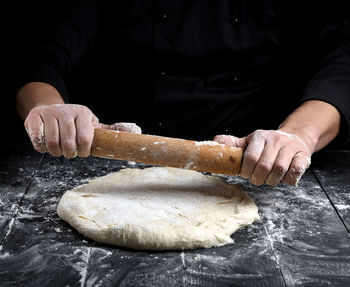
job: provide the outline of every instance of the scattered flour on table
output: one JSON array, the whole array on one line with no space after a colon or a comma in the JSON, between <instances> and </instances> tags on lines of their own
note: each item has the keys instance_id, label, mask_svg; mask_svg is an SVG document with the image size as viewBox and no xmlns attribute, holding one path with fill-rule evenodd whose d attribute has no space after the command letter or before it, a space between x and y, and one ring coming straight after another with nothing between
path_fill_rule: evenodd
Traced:
<instances>
[{"instance_id":1,"label":"scattered flour on table","mask_svg":"<svg viewBox=\"0 0 350 287\"><path fill-rule=\"evenodd\" d=\"M335 207L339 210L343 210L350 209L350 205L342 204L335 204Z\"/></svg>"}]
</instances>

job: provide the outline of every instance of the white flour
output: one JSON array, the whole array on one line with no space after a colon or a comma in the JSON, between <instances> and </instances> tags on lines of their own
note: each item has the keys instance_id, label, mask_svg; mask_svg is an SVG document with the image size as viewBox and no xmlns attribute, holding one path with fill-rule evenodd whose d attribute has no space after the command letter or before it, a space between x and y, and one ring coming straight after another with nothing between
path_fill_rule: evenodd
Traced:
<instances>
[{"instance_id":1,"label":"white flour","mask_svg":"<svg viewBox=\"0 0 350 287\"><path fill-rule=\"evenodd\" d=\"M155 167L143 169L127 169L99 178L65 193L58 206L57 211L60 217L67 221L81 233L99 242L120 245L140 249L183 249L216 246L232 242L230 235L242 226L248 225L259 218L255 204L241 189L216 177L204 175L198 172L181 169Z\"/></svg>"}]
</instances>

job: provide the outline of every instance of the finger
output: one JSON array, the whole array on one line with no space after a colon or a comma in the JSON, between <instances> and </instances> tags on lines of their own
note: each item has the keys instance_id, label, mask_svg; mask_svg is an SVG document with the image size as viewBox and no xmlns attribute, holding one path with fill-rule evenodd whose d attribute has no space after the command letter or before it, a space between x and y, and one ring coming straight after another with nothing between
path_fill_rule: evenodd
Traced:
<instances>
[{"instance_id":1,"label":"finger","mask_svg":"<svg viewBox=\"0 0 350 287\"><path fill-rule=\"evenodd\" d=\"M142 132L141 128L134 123L117 123L110 125L103 124L99 123L97 126L97 128L107 129L121 131L133 133L137 134L141 134Z\"/></svg>"},{"instance_id":2,"label":"finger","mask_svg":"<svg viewBox=\"0 0 350 287\"><path fill-rule=\"evenodd\" d=\"M248 144L246 149L244 153L242 166L241 168L240 175L244 178L251 178L251 181L254 185L254 176L252 179L253 172L257 163L260 158L264 148L265 144L265 139L259 134L256 133L247 137Z\"/></svg>"},{"instance_id":3,"label":"finger","mask_svg":"<svg viewBox=\"0 0 350 287\"><path fill-rule=\"evenodd\" d=\"M62 152L60 147L59 130L57 119L51 116L52 115L45 116L47 115L43 115L43 119L45 124L44 126L45 136L45 141L46 147L50 154L56 157L62 156Z\"/></svg>"},{"instance_id":4,"label":"finger","mask_svg":"<svg viewBox=\"0 0 350 287\"><path fill-rule=\"evenodd\" d=\"M267 178L271 171L277 157L281 148L281 146L272 141L273 142L269 141L270 142L267 142L259 159L256 165L251 178L252 178L252 183L255 185L259 186L263 184L267 179Z\"/></svg>"},{"instance_id":5,"label":"finger","mask_svg":"<svg viewBox=\"0 0 350 287\"><path fill-rule=\"evenodd\" d=\"M97 127L99 124L99 120L91 111L91 121L94 127L95 128L99 128Z\"/></svg>"},{"instance_id":6,"label":"finger","mask_svg":"<svg viewBox=\"0 0 350 287\"><path fill-rule=\"evenodd\" d=\"M116 129L120 131L123 131L137 134L141 134L142 132L141 128L137 125L134 123L116 123L111 126L115 126Z\"/></svg>"},{"instance_id":7,"label":"finger","mask_svg":"<svg viewBox=\"0 0 350 287\"><path fill-rule=\"evenodd\" d=\"M287 172L292 161L295 153L295 150L287 147L282 147L279 151L272 168L266 180L267 185L275 186L279 184L280 183Z\"/></svg>"},{"instance_id":8,"label":"finger","mask_svg":"<svg viewBox=\"0 0 350 287\"><path fill-rule=\"evenodd\" d=\"M92 119L91 119L85 115L78 115L75 122L77 135L76 135L78 150L78 155L81 157L87 157L90 155L91 147L92 142L94 134L94 128L93 124Z\"/></svg>"},{"instance_id":9,"label":"finger","mask_svg":"<svg viewBox=\"0 0 350 287\"><path fill-rule=\"evenodd\" d=\"M246 137L241 138L229 135L218 135L214 137L213 141L215 141L221 144L227 145L229 146L242 148L244 150L246 149L247 143Z\"/></svg>"},{"instance_id":10,"label":"finger","mask_svg":"<svg viewBox=\"0 0 350 287\"><path fill-rule=\"evenodd\" d=\"M44 139L44 123L40 115L36 113L34 114L29 114L29 115L25 122L25 129L26 129L31 141L33 146L35 150L42 153L47 152Z\"/></svg>"},{"instance_id":11,"label":"finger","mask_svg":"<svg viewBox=\"0 0 350 287\"><path fill-rule=\"evenodd\" d=\"M75 122L73 117L66 117L62 118L59 118L59 124L60 140L60 144L63 155L67 158L73 158L77 156L76 132Z\"/></svg>"},{"instance_id":12,"label":"finger","mask_svg":"<svg viewBox=\"0 0 350 287\"><path fill-rule=\"evenodd\" d=\"M310 157L308 156L303 152L299 152L294 155L292 162L288 171L284 177L283 182L289 185L299 186L298 185L298 183L301 178L309 166L311 162Z\"/></svg>"}]
</instances>

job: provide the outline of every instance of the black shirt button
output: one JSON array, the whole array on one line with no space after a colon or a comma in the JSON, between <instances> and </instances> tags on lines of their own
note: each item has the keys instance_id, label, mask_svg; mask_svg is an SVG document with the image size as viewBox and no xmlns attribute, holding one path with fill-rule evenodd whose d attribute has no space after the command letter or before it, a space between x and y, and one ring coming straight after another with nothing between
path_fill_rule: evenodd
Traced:
<instances>
[{"instance_id":1,"label":"black shirt button","mask_svg":"<svg viewBox=\"0 0 350 287\"><path fill-rule=\"evenodd\" d=\"M233 17L232 21L233 23L234 24L238 24L239 20L237 17Z\"/></svg>"},{"instance_id":2,"label":"black shirt button","mask_svg":"<svg viewBox=\"0 0 350 287\"><path fill-rule=\"evenodd\" d=\"M159 11L158 16L160 22L165 22L167 20L168 16L168 14L164 12L160 12Z\"/></svg>"}]
</instances>

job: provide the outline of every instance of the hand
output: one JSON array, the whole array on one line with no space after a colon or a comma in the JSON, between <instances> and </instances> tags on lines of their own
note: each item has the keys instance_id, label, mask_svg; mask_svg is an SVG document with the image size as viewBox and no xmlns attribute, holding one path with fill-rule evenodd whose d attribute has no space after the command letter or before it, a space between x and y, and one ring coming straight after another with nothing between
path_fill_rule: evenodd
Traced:
<instances>
[{"instance_id":1,"label":"hand","mask_svg":"<svg viewBox=\"0 0 350 287\"><path fill-rule=\"evenodd\" d=\"M56 157L63 155L67 158L73 158L77 156L84 157L89 157L95 128L101 128L125 131L136 133L141 133L141 129L134 124L128 123L119 123L111 125L100 124L98 118L92 113L90 109L85 106L72 104L52 104L54 105L40 106L36 107L31 110L26 119L24 124L35 150L42 153L47 152Z\"/></svg>"},{"instance_id":2,"label":"hand","mask_svg":"<svg viewBox=\"0 0 350 287\"><path fill-rule=\"evenodd\" d=\"M257 130L246 137L238 138L233 136L221 135L216 136L214 140L220 143L241 148L244 150L244 155L240 175L245 178L249 178L252 184L259 186L265 182L270 185L274 186L281 182L291 185L297 186L298 182L309 166L311 162L312 150L300 136L278 130Z\"/></svg>"}]
</instances>

